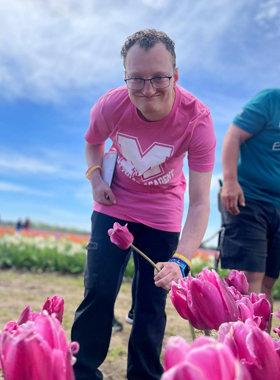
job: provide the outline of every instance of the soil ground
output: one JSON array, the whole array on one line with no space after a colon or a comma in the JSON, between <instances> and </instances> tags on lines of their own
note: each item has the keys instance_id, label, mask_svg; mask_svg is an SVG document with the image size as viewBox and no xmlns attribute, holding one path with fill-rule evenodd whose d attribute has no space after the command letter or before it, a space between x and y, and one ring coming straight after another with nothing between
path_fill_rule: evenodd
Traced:
<instances>
[{"instance_id":1,"label":"soil ground","mask_svg":"<svg viewBox=\"0 0 280 380\"><path fill-rule=\"evenodd\" d=\"M5 271L0 271L0 298L1 302L0 325L1 330L9 320L17 320L22 310L25 306L30 305L34 312L39 311L47 298L57 294L65 300L65 307L63 325L68 341L70 341L70 332L73 321L73 317L76 309L82 300L83 296L83 280L82 276L77 276L54 274L22 272L9 270ZM118 332L113 332L108 355L101 368L104 375L104 380L126 380L126 367L127 347L131 325L125 322L125 318L131 306L131 286L130 282L124 282L122 286L115 305L115 316L117 320L123 323L123 330ZM167 324L163 346L163 353L167 339L171 336L180 335L191 344L192 338L188 322L179 316L168 297L166 310L167 312ZM273 327L278 324L278 320L274 318ZM279 307L279 302L276 303L275 310ZM201 333L196 331L197 336ZM4 378L0 374L0 379Z\"/></svg>"}]
</instances>

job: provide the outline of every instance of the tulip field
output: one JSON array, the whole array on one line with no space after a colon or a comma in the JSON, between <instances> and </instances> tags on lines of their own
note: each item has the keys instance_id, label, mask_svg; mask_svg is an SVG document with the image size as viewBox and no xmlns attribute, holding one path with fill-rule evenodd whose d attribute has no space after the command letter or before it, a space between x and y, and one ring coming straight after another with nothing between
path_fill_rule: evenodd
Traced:
<instances>
[{"instance_id":1,"label":"tulip field","mask_svg":"<svg viewBox=\"0 0 280 380\"><path fill-rule=\"evenodd\" d=\"M275 301L271 335L266 333L272 309L264 294L248 294L248 284L243 272L215 269L218 252L213 250L199 249L192 261L193 266L191 275L173 284L167 299L166 313L168 317L163 345L162 360L164 367L163 380L175 380L180 378L188 380L237 380L278 380L280 376L280 314L279 301ZM0 326L0 365L6 374L4 378L0 373L0 379L9 380L47 380L57 379L56 373L51 374L50 369L54 364L61 376L58 380L75 380L72 368L79 345L74 342L70 343L70 332L75 311L83 297L83 273L89 236L37 231L26 231L16 232L12 229L0 228L0 295L1 301ZM131 304L131 279L133 275L133 260L131 259L124 274L126 279L123 283L115 305L115 316L123 325L123 331L113 332L108 355L101 368L107 380L121 380L125 379L127 346L131 325L124 321ZM279 299L279 280L274 288L274 296ZM24 349L25 361L17 362L17 354L21 356ZM41 365L43 355L46 372ZM41 351L43 346L48 348L45 352Z\"/></svg>"},{"instance_id":2,"label":"tulip field","mask_svg":"<svg viewBox=\"0 0 280 380\"><path fill-rule=\"evenodd\" d=\"M89 240L89 236L50 232L38 231L25 231L17 232L13 229L0 227L0 268L5 269L11 268L28 270L32 272L54 272L74 274L83 274L86 257L86 246ZM201 272L206 267L212 270L215 266L215 261L218 256L218 252L213 250L205 249L199 249L196 253L192 261L192 274L194 275ZM127 266L124 277L129 279L133 278L134 268L132 257ZM278 280L275 285L273 294L275 299L280 299L280 281ZM221 277L226 277L230 271L217 269Z\"/></svg>"},{"instance_id":3,"label":"tulip field","mask_svg":"<svg viewBox=\"0 0 280 380\"><path fill-rule=\"evenodd\" d=\"M86 246L89 240L89 236L37 231L25 231L17 232L13 229L4 228L0 228L0 268L5 269L12 268L29 270L33 272L55 272L75 274L79 274L83 273L86 256ZM216 251L204 250L199 250L196 254L193 260L193 274L198 273L205 267L214 268ZM132 258L127 267L125 274L125 278L132 278L134 270ZM225 275L229 271L224 271Z\"/></svg>"}]
</instances>

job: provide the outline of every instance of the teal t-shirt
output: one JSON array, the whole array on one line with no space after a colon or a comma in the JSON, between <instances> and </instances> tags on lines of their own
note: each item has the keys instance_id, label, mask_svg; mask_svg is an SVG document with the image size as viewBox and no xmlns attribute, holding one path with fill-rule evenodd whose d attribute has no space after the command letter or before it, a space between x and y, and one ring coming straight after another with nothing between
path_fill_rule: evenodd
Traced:
<instances>
[{"instance_id":1,"label":"teal t-shirt","mask_svg":"<svg viewBox=\"0 0 280 380\"><path fill-rule=\"evenodd\" d=\"M247 103L233 120L233 124L253 135L241 145L238 166L238 179L246 197L268 202L280 208L280 89L276 88L270 88L262 91Z\"/></svg>"}]
</instances>

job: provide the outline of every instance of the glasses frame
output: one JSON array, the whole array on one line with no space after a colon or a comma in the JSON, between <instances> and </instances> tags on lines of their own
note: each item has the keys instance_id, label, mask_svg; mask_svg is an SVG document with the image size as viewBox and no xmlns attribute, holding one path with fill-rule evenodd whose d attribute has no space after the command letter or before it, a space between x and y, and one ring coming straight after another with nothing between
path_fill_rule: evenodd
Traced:
<instances>
[{"instance_id":1,"label":"glasses frame","mask_svg":"<svg viewBox=\"0 0 280 380\"><path fill-rule=\"evenodd\" d=\"M152 78L147 79L141 78L133 78L135 77L124 79L124 80L128 88L128 89L135 90L142 90L145 86L146 81L150 81L151 85L156 89L161 89L168 88L170 85L170 80L173 78L174 74L173 72L172 76L156 76ZM152 82L157 78L163 78L161 79L168 78L169 80L169 82L167 86L163 87L155 87L154 83ZM129 83L130 79L131 80L134 79L142 80L142 87L135 89L130 88L128 83Z\"/></svg>"}]
</instances>

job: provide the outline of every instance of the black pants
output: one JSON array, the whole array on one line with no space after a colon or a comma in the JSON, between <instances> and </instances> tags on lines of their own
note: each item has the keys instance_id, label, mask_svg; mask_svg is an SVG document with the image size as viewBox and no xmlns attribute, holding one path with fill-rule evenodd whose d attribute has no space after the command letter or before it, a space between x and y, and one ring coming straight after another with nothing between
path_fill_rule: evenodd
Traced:
<instances>
[{"instance_id":1,"label":"black pants","mask_svg":"<svg viewBox=\"0 0 280 380\"><path fill-rule=\"evenodd\" d=\"M85 290L84 299L76 312L70 340L79 342L80 348L74 368L76 380L99 380L103 378L102 374L98 369L105 359L108 351L111 336L113 312L120 272L129 250L125 251L112 244L107 233L108 229L112 227L114 222L119 222L122 226L127 222L95 212L92 216L92 231L89 245L84 277ZM128 346L128 358L127 379L132 380L159 380L163 371L160 361L160 356L166 323L165 305L167 293L164 289L156 287L153 280L154 274L154 269L142 256L138 255L137 289L136 296L134 319ZM128 228L134 236L134 245L141 250L155 262L168 261L177 248L179 233L166 232L154 229L138 223L128 222Z\"/></svg>"}]
</instances>

